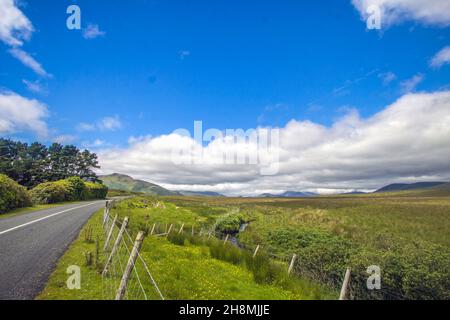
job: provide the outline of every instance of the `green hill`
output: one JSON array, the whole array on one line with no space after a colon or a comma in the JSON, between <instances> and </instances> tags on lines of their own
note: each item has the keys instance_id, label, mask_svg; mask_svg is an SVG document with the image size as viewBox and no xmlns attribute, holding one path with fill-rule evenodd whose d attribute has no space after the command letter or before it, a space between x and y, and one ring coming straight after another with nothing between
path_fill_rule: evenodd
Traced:
<instances>
[{"instance_id":1,"label":"green hill","mask_svg":"<svg viewBox=\"0 0 450 320\"><path fill-rule=\"evenodd\" d=\"M154 195L161 195L165 196L172 195L178 195L178 193L168 190L160 186L146 181L140 180L136 180L129 176L121 174L115 173L110 175L100 176L100 178L106 186L111 189L125 191L142 193Z\"/></svg>"},{"instance_id":2,"label":"green hill","mask_svg":"<svg viewBox=\"0 0 450 320\"><path fill-rule=\"evenodd\" d=\"M393 192L400 191L417 190L431 188L446 184L445 182L417 182L419 183L405 184L398 183L396 184L392 184L385 186L379 190L375 191L376 193L385 192Z\"/></svg>"}]
</instances>

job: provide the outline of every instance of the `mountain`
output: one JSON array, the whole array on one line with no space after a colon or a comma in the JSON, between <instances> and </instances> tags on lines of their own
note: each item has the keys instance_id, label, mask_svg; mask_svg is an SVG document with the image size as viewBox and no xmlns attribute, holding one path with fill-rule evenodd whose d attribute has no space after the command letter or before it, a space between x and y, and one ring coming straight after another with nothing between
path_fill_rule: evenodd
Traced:
<instances>
[{"instance_id":1,"label":"mountain","mask_svg":"<svg viewBox=\"0 0 450 320\"><path fill-rule=\"evenodd\" d=\"M316 193L308 192L302 192L290 191L286 191L286 192L279 194L275 194L265 193L258 196L258 197L267 198L295 198L308 197L312 197L317 195Z\"/></svg>"},{"instance_id":2,"label":"mountain","mask_svg":"<svg viewBox=\"0 0 450 320\"><path fill-rule=\"evenodd\" d=\"M225 197L225 196L221 194L216 192L204 191L176 191L179 193L185 196L196 196L215 197Z\"/></svg>"},{"instance_id":3,"label":"mountain","mask_svg":"<svg viewBox=\"0 0 450 320\"><path fill-rule=\"evenodd\" d=\"M99 177L108 188L116 190L128 191L133 192L137 192L154 195L179 195L179 193L168 190L158 185L141 180L136 180L129 176L121 174L115 173L114 174L102 176Z\"/></svg>"},{"instance_id":4,"label":"mountain","mask_svg":"<svg viewBox=\"0 0 450 320\"><path fill-rule=\"evenodd\" d=\"M417 182L419 183L405 184L401 184L399 183L395 184L391 184L383 187L376 191L375 192L375 193L386 192L405 191L409 190L413 190L426 189L440 186L446 184L445 182Z\"/></svg>"}]
</instances>

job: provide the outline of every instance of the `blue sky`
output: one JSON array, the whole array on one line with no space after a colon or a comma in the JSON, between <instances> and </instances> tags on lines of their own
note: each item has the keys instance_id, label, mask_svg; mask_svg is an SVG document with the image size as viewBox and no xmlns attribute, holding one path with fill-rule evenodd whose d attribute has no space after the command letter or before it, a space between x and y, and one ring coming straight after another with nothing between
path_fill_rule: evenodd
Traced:
<instances>
[{"instance_id":1,"label":"blue sky","mask_svg":"<svg viewBox=\"0 0 450 320\"><path fill-rule=\"evenodd\" d=\"M126 148L130 137L165 135L178 128L192 128L194 120L201 120L208 128L254 128L258 126L284 126L292 119L299 121L307 120L319 125L330 127L351 109L357 110L362 119L369 119L409 92L435 92L449 89L450 67L445 59L438 67L430 67L430 60L449 44L450 32L448 21L440 17L423 19L413 11L392 20L380 30L367 30L363 15L350 0L329 1L120 1L21 0L16 3L17 7L30 21L35 31L19 48L34 58L43 67L40 73L26 66L11 53L12 45L6 41L0 42L0 88L5 92L12 92L28 100L34 99L47 106L48 114L42 119L50 131L44 139L33 129L3 131L2 136L32 141L38 139L46 143L56 140L92 147L117 147ZM66 8L74 3L81 8L81 30L68 30ZM87 40L85 32L89 25L99 32ZM445 1L432 0L433 5L446 7Z\"/></svg>"}]
</instances>

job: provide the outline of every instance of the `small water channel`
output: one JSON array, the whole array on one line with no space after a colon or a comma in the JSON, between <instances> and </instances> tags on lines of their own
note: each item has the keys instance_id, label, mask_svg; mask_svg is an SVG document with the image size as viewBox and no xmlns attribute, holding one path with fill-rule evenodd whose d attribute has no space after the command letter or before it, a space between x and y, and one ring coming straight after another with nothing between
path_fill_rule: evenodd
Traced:
<instances>
[{"instance_id":1,"label":"small water channel","mask_svg":"<svg viewBox=\"0 0 450 320\"><path fill-rule=\"evenodd\" d=\"M229 242L233 244L233 245L237 247L241 247L241 246L237 237L238 237L239 233L244 232L247 227L250 224L248 223L244 223L240 225L239 232L235 234L230 234L229 238Z\"/></svg>"}]
</instances>

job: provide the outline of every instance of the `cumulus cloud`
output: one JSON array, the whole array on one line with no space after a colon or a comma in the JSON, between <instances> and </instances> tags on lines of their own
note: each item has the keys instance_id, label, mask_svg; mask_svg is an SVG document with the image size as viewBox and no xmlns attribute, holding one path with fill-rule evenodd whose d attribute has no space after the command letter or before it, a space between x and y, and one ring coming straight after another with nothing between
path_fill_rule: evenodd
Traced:
<instances>
[{"instance_id":1,"label":"cumulus cloud","mask_svg":"<svg viewBox=\"0 0 450 320\"><path fill-rule=\"evenodd\" d=\"M19 46L23 45L23 42L29 40L34 29L31 22L15 4L14 0L2 0L0 3L0 40L7 44L11 46Z\"/></svg>"},{"instance_id":2,"label":"cumulus cloud","mask_svg":"<svg viewBox=\"0 0 450 320\"><path fill-rule=\"evenodd\" d=\"M352 0L352 3L361 15L362 19L366 20L368 17L367 8L374 5L380 8L381 14L381 21L383 26L387 26L399 23L408 20L417 21L429 25L446 26L450 25L450 1L446 0Z\"/></svg>"},{"instance_id":3,"label":"cumulus cloud","mask_svg":"<svg viewBox=\"0 0 450 320\"><path fill-rule=\"evenodd\" d=\"M45 77L51 77L51 75L47 73L40 63L35 60L30 54L19 48L24 44L24 41L28 41L34 31L33 25L30 21L17 6L15 0L2 0L0 3L0 40L2 41L11 47L10 54L39 75Z\"/></svg>"},{"instance_id":4,"label":"cumulus cloud","mask_svg":"<svg viewBox=\"0 0 450 320\"><path fill-rule=\"evenodd\" d=\"M432 58L430 62L430 66L433 68L439 68L444 65L450 63L450 46L446 46L441 50Z\"/></svg>"},{"instance_id":5,"label":"cumulus cloud","mask_svg":"<svg viewBox=\"0 0 450 320\"><path fill-rule=\"evenodd\" d=\"M0 134L11 134L24 131L32 132L45 139L48 135L48 128L45 119L48 115L48 111L47 106L36 100L32 99L31 100L12 92L0 92L0 112L1 116L0 121Z\"/></svg>"},{"instance_id":6,"label":"cumulus cloud","mask_svg":"<svg viewBox=\"0 0 450 320\"><path fill-rule=\"evenodd\" d=\"M356 111L352 111L329 127L309 121L292 120L280 129L279 158L279 169L277 174L272 176L261 176L259 164L225 164L218 159L217 163L211 162L195 164L177 164L172 159L173 150L183 146L201 150L199 143L189 136L174 133L167 135L132 140L128 147L103 149L99 154L103 173L119 172L129 174L137 178L159 183L172 189L210 190L231 194L254 195L265 192L277 192L287 190L296 190L319 191L323 193L350 191L357 189L370 190L393 181L443 180L450 179L450 91L430 93L417 93L405 95L382 111L366 119L361 118ZM246 156L253 153L258 147L252 142L227 144L225 139L217 139L204 145L203 154L208 158L222 157L227 148L234 148L235 153Z\"/></svg>"},{"instance_id":7,"label":"cumulus cloud","mask_svg":"<svg viewBox=\"0 0 450 320\"><path fill-rule=\"evenodd\" d=\"M83 31L83 37L86 39L94 39L98 37L103 36L107 33L105 32L100 30L99 26L95 24L89 24Z\"/></svg>"}]
</instances>

